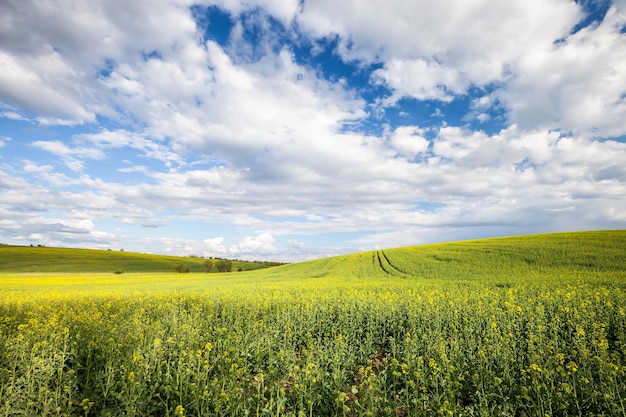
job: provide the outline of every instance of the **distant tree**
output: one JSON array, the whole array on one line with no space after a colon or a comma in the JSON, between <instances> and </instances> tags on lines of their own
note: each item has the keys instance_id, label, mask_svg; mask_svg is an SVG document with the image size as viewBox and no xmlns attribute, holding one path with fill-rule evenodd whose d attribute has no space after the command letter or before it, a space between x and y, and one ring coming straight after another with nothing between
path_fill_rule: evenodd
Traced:
<instances>
[{"instance_id":1,"label":"distant tree","mask_svg":"<svg viewBox=\"0 0 626 417\"><path fill-rule=\"evenodd\" d=\"M184 264L180 264L176 266L175 270L180 273L186 273L190 272L189 268L185 265Z\"/></svg>"},{"instance_id":2,"label":"distant tree","mask_svg":"<svg viewBox=\"0 0 626 417\"><path fill-rule=\"evenodd\" d=\"M207 273L211 272L211 271L213 268L213 261L210 259L206 259L203 264L205 268Z\"/></svg>"},{"instance_id":3,"label":"distant tree","mask_svg":"<svg viewBox=\"0 0 626 417\"><path fill-rule=\"evenodd\" d=\"M220 272L230 272L232 269L232 261L230 260L224 259L220 259L217 263L217 270Z\"/></svg>"}]
</instances>

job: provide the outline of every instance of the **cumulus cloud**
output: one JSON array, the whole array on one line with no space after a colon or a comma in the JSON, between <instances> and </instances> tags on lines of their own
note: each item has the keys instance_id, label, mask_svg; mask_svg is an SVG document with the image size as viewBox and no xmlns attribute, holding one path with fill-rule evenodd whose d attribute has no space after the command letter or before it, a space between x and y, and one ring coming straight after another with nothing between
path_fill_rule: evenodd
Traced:
<instances>
[{"instance_id":1,"label":"cumulus cloud","mask_svg":"<svg viewBox=\"0 0 626 417\"><path fill-rule=\"evenodd\" d=\"M622 29L626 23L626 7L618 3L611 7L602 23L584 28L550 48L521 57L517 62L515 70L516 75L498 95L509 110L511 120L521 126L560 128L601 136L620 136L626 134L623 121L626 116L626 79L622 76L626 71L626 46Z\"/></svg>"},{"instance_id":2,"label":"cumulus cloud","mask_svg":"<svg viewBox=\"0 0 626 417\"><path fill-rule=\"evenodd\" d=\"M275 239L269 233L264 233L257 236L246 236L239 242L234 252L238 252L244 254L253 254L270 255L276 253L276 249L274 246Z\"/></svg>"},{"instance_id":3,"label":"cumulus cloud","mask_svg":"<svg viewBox=\"0 0 626 417\"><path fill-rule=\"evenodd\" d=\"M216 257L223 256L227 255L229 252L227 248L224 244L224 237L214 237L216 238L203 239L203 248L205 256L212 256Z\"/></svg>"},{"instance_id":4,"label":"cumulus cloud","mask_svg":"<svg viewBox=\"0 0 626 417\"><path fill-rule=\"evenodd\" d=\"M391 136L390 141L393 148L401 155L411 160L421 153L425 153L428 149L430 142L423 137L424 130L414 126L402 126L395 129Z\"/></svg>"},{"instance_id":5,"label":"cumulus cloud","mask_svg":"<svg viewBox=\"0 0 626 417\"><path fill-rule=\"evenodd\" d=\"M435 61L427 61L423 59L405 60L394 59L386 63L384 68L374 72L372 76L382 84L386 84L395 92L386 102L393 105L397 101L405 96L422 100L439 100L445 102L449 102L453 100L455 94L461 94L465 92L469 84L467 80L462 77L456 69L444 66Z\"/></svg>"},{"instance_id":6,"label":"cumulus cloud","mask_svg":"<svg viewBox=\"0 0 626 417\"><path fill-rule=\"evenodd\" d=\"M270 233L262 233L255 236L246 236L242 238L236 243L229 245L226 242L224 237L216 237L203 239L202 244L203 255L211 257L225 257L251 259L258 256L265 257L272 255L276 255L278 251L274 245L276 241Z\"/></svg>"}]
</instances>

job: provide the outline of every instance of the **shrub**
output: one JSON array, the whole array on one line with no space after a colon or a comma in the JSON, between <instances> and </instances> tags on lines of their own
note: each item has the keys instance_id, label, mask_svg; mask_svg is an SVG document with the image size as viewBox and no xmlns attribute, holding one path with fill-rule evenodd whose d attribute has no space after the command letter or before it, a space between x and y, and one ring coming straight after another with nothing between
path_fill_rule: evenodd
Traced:
<instances>
[{"instance_id":1,"label":"shrub","mask_svg":"<svg viewBox=\"0 0 626 417\"><path fill-rule=\"evenodd\" d=\"M232 270L232 261L230 260L224 259L220 259L217 263L217 268L219 272L231 272Z\"/></svg>"},{"instance_id":2,"label":"shrub","mask_svg":"<svg viewBox=\"0 0 626 417\"><path fill-rule=\"evenodd\" d=\"M206 259L203 264L205 268L207 273L211 272L211 271L213 267L213 261L210 259Z\"/></svg>"}]
</instances>

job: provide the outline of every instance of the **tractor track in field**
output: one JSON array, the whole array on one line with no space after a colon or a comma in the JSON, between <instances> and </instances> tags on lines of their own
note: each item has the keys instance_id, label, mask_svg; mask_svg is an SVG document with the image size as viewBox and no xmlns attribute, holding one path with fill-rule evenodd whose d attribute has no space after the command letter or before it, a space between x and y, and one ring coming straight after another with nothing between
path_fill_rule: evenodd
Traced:
<instances>
[{"instance_id":1,"label":"tractor track in field","mask_svg":"<svg viewBox=\"0 0 626 417\"><path fill-rule=\"evenodd\" d=\"M407 274L395 266L389 259L383 250L379 250L381 251L376 251L375 255L377 258L379 266L386 274L394 276L405 276L409 274ZM382 259L381 257L382 254Z\"/></svg>"},{"instance_id":2,"label":"tractor track in field","mask_svg":"<svg viewBox=\"0 0 626 417\"><path fill-rule=\"evenodd\" d=\"M378 264L381 270L383 270L386 274L391 275L392 275L385 267L383 264L381 257L380 251L376 251L374 256L375 256L378 262Z\"/></svg>"},{"instance_id":3,"label":"tractor track in field","mask_svg":"<svg viewBox=\"0 0 626 417\"><path fill-rule=\"evenodd\" d=\"M390 267L394 270L398 272L399 274L406 275L406 273L394 265L390 260L385 252L381 250L382 251L380 251Z\"/></svg>"}]
</instances>

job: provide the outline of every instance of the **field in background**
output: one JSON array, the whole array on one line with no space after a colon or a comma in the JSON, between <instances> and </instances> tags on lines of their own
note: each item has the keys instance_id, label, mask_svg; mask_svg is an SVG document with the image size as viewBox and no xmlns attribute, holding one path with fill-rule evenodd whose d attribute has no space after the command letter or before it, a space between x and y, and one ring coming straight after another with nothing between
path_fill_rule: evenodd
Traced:
<instances>
[{"instance_id":1,"label":"field in background","mask_svg":"<svg viewBox=\"0 0 626 417\"><path fill-rule=\"evenodd\" d=\"M21 273L81 272L166 272L174 272L179 265L183 265L188 268L190 272L205 272L204 258L155 255L121 251L46 247L38 246L16 246L0 245L0 272ZM232 271L245 270L253 270L265 268L269 265L259 262L232 261ZM217 271L217 259L213 259L213 272Z\"/></svg>"},{"instance_id":2,"label":"field in background","mask_svg":"<svg viewBox=\"0 0 626 417\"><path fill-rule=\"evenodd\" d=\"M626 415L626 231L542 235L460 242L361 253L255 271L226 274L0 274L0 415L257 416L357 416L506 415L515 416Z\"/></svg>"}]
</instances>

